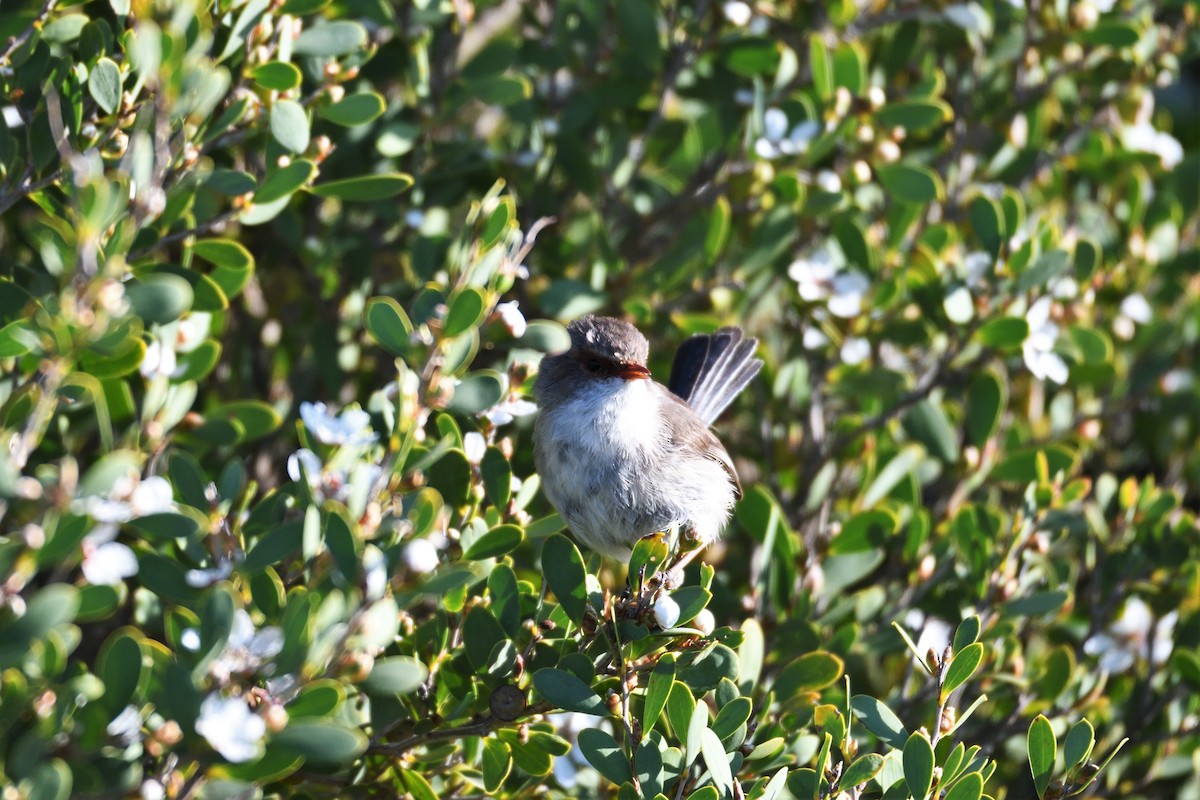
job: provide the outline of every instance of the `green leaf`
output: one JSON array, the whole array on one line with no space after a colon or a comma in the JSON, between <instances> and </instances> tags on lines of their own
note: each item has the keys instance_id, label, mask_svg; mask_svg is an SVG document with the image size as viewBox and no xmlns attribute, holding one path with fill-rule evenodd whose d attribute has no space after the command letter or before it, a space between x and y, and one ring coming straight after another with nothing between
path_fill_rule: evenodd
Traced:
<instances>
[{"instance_id":1,"label":"green leaf","mask_svg":"<svg viewBox=\"0 0 1200 800\"><path fill-rule=\"evenodd\" d=\"M674 684L674 676L676 671L675 654L665 653L657 661L648 681L645 698L645 702L641 719L643 731L650 731L654 727L666 705Z\"/></svg>"},{"instance_id":2,"label":"green leaf","mask_svg":"<svg viewBox=\"0 0 1200 800\"><path fill-rule=\"evenodd\" d=\"M833 65L834 81L836 86L843 87L850 91L852 95L861 95L867 87L867 59L860 43L856 41L851 41L847 43L839 44L833 55Z\"/></svg>"},{"instance_id":3,"label":"green leaf","mask_svg":"<svg viewBox=\"0 0 1200 800\"><path fill-rule=\"evenodd\" d=\"M413 185L413 177L403 173L388 173L386 174L375 174L326 182L312 186L309 190L313 194L324 197L333 197L352 202L367 202L388 199L402 193Z\"/></svg>"},{"instance_id":4,"label":"green leaf","mask_svg":"<svg viewBox=\"0 0 1200 800\"><path fill-rule=\"evenodd\" d=\"M501 449L493 445L488 447L484 454L480 464L480 471L484 486L486 496L495 507L503 512L507 510L511 499L512 481L512 472L510 463Z\"/></svg>"},{"instance_id":5,"label":"green leaf","mask_svg":"<svg viewBox=\"0 0 1200 800\"><path fill-rule=\"evenodd\" d=\"M998 317L990 320L980 327L974 335L981 344L1007 351L1019 349L1029 334L1029 326L1024 318L1016 317Z\"/></svg>"},{"instance_id":6,"label":"green leaf","mask_svg":"<svg viewBox=\"0 0 1200 800\"><path fill-rule=\"evenodd\" d=\"M499 738L489 737L483 740L482 769L485 792L490 796L496 795L504 781L508 776L513 764L512 752L507 744Z\"/></svg>"},{"instance_id":7,"label":"green leaf","mask_svg":"<svg viewBox=\"0 0 1200 800\"><path fill-rule=\"evenodd\" d=\"M727 741L748 721L753 710L750 698L746 697L738 697L733 700L721 706L710 727L720 740Z\"/></svg>"},{"instance_id":8,"label":"green leaf","mask_svg":"<svg viewBox=\"0 0 1200 800\"><path fill-rule=\"evenodd\" d=\"M819 34L811 34L809 38L809 58L813 84L819 97L824 100L828 100L833 97L834 91L833 63L828 49Z\"/></svg>"},{"instance_id":9,"label":"green leaf","mask_svg":"<svg viewBox=\"0 0 1200 800\"><path fill-rule=\"evenodd\" d=\"M1061 445L1047 445L1042 447L1025 448L1011 453L992 470L991 477L996 480L1028 483L1037 480L1037 462L1039 453L1044 454L1051 478L1060 472L1070 472L1075 462L1075 453Z\"/></svg>"},{"instance_id":10,"label":"green leaf","mask_svg":"<svg viewBox=\"0 0 1200 800\"><path fill-rule=\"evenodd\" d=\"M981 800L983 795L984 779L980 772L971 772L959 779L944 796L943 800Z\"/></svg>"},{"instance_id":11,"label":"green leaf","mask_svg":"<svg viewBox=\"0 0 1200 800\"><path fill-rule=\"evenodd\" d=\"M903 427L913 438L927 447L931 453L947 464L952 464L958 461L959 451L956 433L951 426L941 405L928 398L915 403L903 417Z\"/></svg>"},{"instance_id":12,"label":"green leaf","mask_svg":"<svg viewBox=\"0 0 1200 800\"><path fill-rule=\"evenodd\" d=\"M253 273L255 264L253 257L245 247L238 242L227 239L204 239L196 242L193 247L193 254L217 266L209 276L227 298L233 298L242 291Z\"/></svg>"},{"instance_id":13,"label":"green leaf","mask_svg":"<svg viewBox=\"0 0 1200 800\"><path fill-rule=\"evenodd\" d=\"M498 557L513 551L524 541L524 533L521 527L511 524L503 524L495 527L488 531L471 544L464 554L464 558L471 560L481 560Z\"/></svg>"},{"instance_id":14,"label":"green leaf","mask_svg":"<svg viewBox=\"0 0 1200 800\"><path fill-rule=\"evenodd\" d=\"M1073 257L1073 265L1076 276L1082 282L1089 280L1095 272L1103 263L1103 254L1101 248L1093 239L1080 237L1076 242Z\"/></svg>"},{"instance_id":15,"label":"green leaf","mask_svg":"<svg viewBox=\"0 0 1200 800\"><path fill-rule=\"evenodd\" d=\"M876 112L876 123L879 128L887 130L897 127L902 127L909 133L923 133L949 123L954 119L953 109L945 102L939 99L921 98L890 103Z\"/></svg>"},{"instance_id":16,"label":"green leaf","mask_svg":"<svg viewBox=\"0 0 1200 800\"><path fill-rule=\"evenodd\" d=\"M577 741L580 751L588 762L602 775L612 783L619 785L632 781L632 773L629 761L614 738L608 732L595 728L591 728L580 731Z\"/></svg>"},{"instance_id":17,"label":"green leaf","mask_svg":"<svg viewBox=\"0 0 1200 800\"><path fill-rule=\"evenodd\" d=\"M782 701L795 697L802 693L815 692L833 684L841 677L843 669L843 661L837 656L824 651L817 651L803 655L790 663L782 669L777 677L773 687L776 697Z\"/></svg>"},{"instance_id":18,"label":"green leaf","mask_svg":"<svg viewBox=\"0 0 1200 800\"><path fill-rule=\"evenodd\" d=\"M352 127L366 124L376 119L383 114L386 108L386 104L383 97L377 93L368 91L345 96L342 100L319 110L318 116L336 124L348 127Z\"/></svg>"},{"instance_id":19,"label":"green leaf","mask_svg":"<svg viewBox=\"0 0 1200 800\"><path fill-rule=\"evenodd\" d=\"M90 94L100 108L107 114L111 114L121 107L123 87L123 78L117 64L106 56L99 59L88 76L88 89Z\"/></svg>"},{"instance_id":20,"label":"green leaf","mask_svg":"<svg viewBox=\"0 0 1200 800\"><path fill-rule=\"evenodd\" d=\"M883 756L873 753L858 757L845 771L839 784L843 787L850 787L861 786L875 777L882 769L884 761Z\"/></svg>"},{"instance_id":21,"label":"green leaf","mask_svg":"<svg viewBox=\"0 0 1200 800\"><path fill-rule=\"evenodd\" d=\"M490 666L492 653L498 644L507 640L506 634L492 613L485 607L476 604L467 614L462 625L462 635L468 659L477 672L483 672Z\"/></svg>"},{"instance_id":22,"label":"green leaf","mask_svg":"<svg viewBox=\"0 0 1200 800\"><path fill-rule=\"evenodd\" d=\"M273 61L256 66L251 72L251 78L261 86L267 89L277 91L286 91L300 86L302 79L302 74L298 67L291 63L279 61Z\"/></svg>"},{"instance_id":23,"label":"green leaf","mask_svg":"<svg viewBox=\"0 0 1200 800\"><path fill-rule=\"evenodd\" d=\"M366 751L369 741L363 731L336 722L303 718L290 721L286 729L274 735L270 742L305 758L311 765L335 767L350 764Z\"/></svg>"},{"instance_id":24,"label":"green leaf","mask_svg":"<svg viewBox=\"0 0 1200 800\"><path fill-rule=\"evenodd\" d=\"M188 539L194 537L200 530L202 524L208 521L201 515L196 515L200 518L191 516L191 513L169 512L162 512L135 518L128 523L130 527L152 540L158 540L164 542L169 542L174 539Z\"/></svg>"},{"instance_id":25,"label":"green leaf","mask_svg":"<svg viewBox=\"0 0 1200 800\"><path fill-rule=\"evenodd\" d=\"M725 797L733 793L733 778L728 757L720 740L715 732L706 727L700 734L700 750L705 764L708 768L714 784Z\"/></svg>"},{"instance_id":26,"label":"green leaf","mask_svg":"<svg viewBox=\"0 0 1200 800\"><path fill-rule=\"evenodd\" d=\"M292 100L278 100L271 109L269 126L272 137L282 146L293 153L302 153L308 148L310 139L310 128L307 114L300 104Z\"/></svg>"},{"instance_id":27,"label":"green leaf","mask_svg":"<svg viewBox=\"0 0 1200 800\"><path fill-rule=\"evenodd\" d=\"M452 338L477 327L486 312L486 301L481 291L472 287L466 287L455 295L450 301L443 329L444 337Z\"/></svg>"},{"instance_id":28,"label":"green leaf","mask_svg":"<svg viewBox=\"0 0 1200 800\"><path fill-rule=\"evenodd\" d=\"M984 653L984 646L977 642L955 653L945 675L943 687L943 696L947 696L973 676L982 661Z\"/></svg>"},{"instance_id":29,"label":"green leaf","mask_svg":"<svg viewBox=\"0 0 1200 800\"><path fill-rule=\"evenodd\" d=\"M961 621L955 632L952 645L955 651L959 651L976 642L978 638L981 628L981 621L979 616L974 614Z\"/></svg>"},{"instance_id":30,"label":"green leaf","mask_svg":"<svg viewBox=\"0 0 1200 800\"><path fill-rule=\"evenodd\" d=\"M299 691L294 699L287 704L286 709L291 719L306 718L323 718L331 716L342 706L346 698L346 689L342 683L333 679L318 679L307 684ZM375 669L380 665L377 661Z\"/></svg>"},{"instance_id":31,"label":"green leaf","mask_svg":"<svg viewBox=\"0 0 1200 800\"><path fill-rule=\"evenodd\" d=\"M142 650L137 638L127 629L120 629L109 636L102 647L97 658L95 672L104 681L105 691L102 701L104 707L111 717L115 717L133 698L144 671Z\"/></svg>"},{"instance_id":32,"label":"green leaf","mask_svg":"<svg viewBox=\"0 0 1200 800\"><path fill-rule=\"evenodd\" d=\"M873 697L865 695L854 695L850 703L855 715L869 731L881 740L895 748L904 748L908 734L897 716L885 704Z\"/></svg>"},{"instance_id":33,"label":"green leaf","mask_svg":"<svg viewBox=\"0 0 1200 800\"><path fill-rule=\"evenodd\" d=\"M998 255L1007 237L1003 210L998 202L983 194L976 194L969 203L969 216L972 226L984 249L994 257Z\"/></svg>"},{"instance_id":34,"label":"green leaf","mask_svg":"<svg viewBox=\"0 0 1200 800\"><path fill-rule=\"evenodd\" d=\"M1137 45L1141 35L1139 29L1131 23L1123 20L1113 19L1099 21L1092 29L1083 31L1082 38L1087 43L1120 49Z\"/></svg>"},{"instance_id":35,"label":"green leaf","mask_svg":"<svg viewBox=\"0 0 1200 800\"><path fill-rule=\"evenodd\" d=\"M403 355L409 347L409 339L413 330L412 325L405 311L394 298L386 296L376 296L367 301L364 312L364 326L380 345L394 355Z\"/></svg>"},{"instance_id":36,"label":"green leaf","mask_svg":"<svg viewBox=\"0 0 1200 800\"><path fill-rule=\"evenodd\" d=\"M708 223L704 245L705 258L709 262L715 261L725 247L730 235L732 223L732 209L727 197L720 195L716 199L708 219Z\"/></svg>"},{"instance_id":37,"label":"green leaf","mask_svg":"<svg viewBox=\"0 0 1200 800\"><path fill-rule=\"evenodd\" d=\"M643 537L635 544L629 562L628 576L631 586L637 589L637 583L643 579L648 580L660 571L669 554L669 549L664 535L660 533L655 533Z\"/></svg>"},{"instance_id":38,"label":"green leaf","mask_svg":"<svg viewBox=\"0 0 1200 800\"><path fill-rule=\"evenodd\" d=\"M1041 255L1018 275L1016 285L1018 293L1046 287L1051 280L1064 273L1069 265L1070 257L1068 253L1062 250L1052 250Z\"/></svg>"},{"instance_id":39,"label":"green leaf","mask_svg":"<svg viewBox=\"0 0 1200 800\"><path fill-rule=\"evenodd\" d=\"M598 716L609 716L608 708L600 697L585 683L573 674L557 668L546 668L533 673L533 684L542 697L557 707L567 710Z\"/></svg>"},{"instance_id":40,"label":"green leaf","mask_svg":"<svg viewBox=\"0 0 1200 800\"><path fill-rule=\"evenodd\" d=\"M498 403L504 396L506 384L504 376L493 370L478 370L464 377L455 387L454 394L448 406L449 410L466 415L473 415L485 411Z\"/></svg>"},{"instance_id":41,"label":"green leaf","mask_svg":"<svg viewBox=\"0 0 1200 800\"><path fill-rule=\"evenodd\" d=\"M998 428L1007 402L1007 387L995 370L989 368L975 374L967 388L966 401L966 441L977 448L982 448Z\"/></svg>"},{"instance_id":42,"label":"green leaf","mask_svg":"<svg viewBox=\"0 0 1200 800\"><path fill-rule=\"evenodd\" d=\"M194 297L191 285L185 280L177 275L165 273L151 273L126 286L126 295L135 313L147 321L157 324L166 324L179 318L192 307Z\"/></svg>"},{"instance_id":43,"label":"green leaf","mask_svg":"<svg viewBox=\"0 0 1200 800\"><path fill-rule=\"evenodd\" d=\"M880 182L886 190L894 199L913 204L926 204L942 200L944 196L944 188L940 178L929 168L914 164L891 164L878 167L876 172Z\"/></svg>"},{"instance_id":44,"label":"green leaf","mask_svg":"<svg viewBox=\"0 0 1200 800\"><path fill-rule=\"evenodd\" d=\"M360 685L368 694L397 696L410 694L426 682L429 672L425 664L413 657L400 655L384 658L376 661L370 673Z\"/></svg>"},{"instance_id":45,"label":"green leaf","mask_svg":"<svg viewBox=\"0 0 1200 800\"><path fill-rule=\"evenodd\" d=\"M587 604L586 573L581 555L573 542L564 535L556 533L547 538L543 545L541 561L543 576L569 618L577 624L582 623Z\"/></svg>"},{"instance_id":46,"label":"green leaf","mask_svg":"<svg viewBox=\"0 0 1200 800\"><path fill-rule=\"evenodd\" d=\"M496 75L478 79L465 81L464 85L469 93L482 103L500 106L509 106L527 99L532 96L532 85L524 75Z\"/></svg>"},{"instance_id":47,"label":"green leaf","mask_svg":"<svg viewBox=\"0 0 1200 800\"><path fill-rule=\"evenodd\" d=\"M274 408L261 401L245 400L225 404L215 409L206 416L206 421L228 420L237 422L241 430L238 442L244 442L263 437L277 429L282 423L282 418Z\"/></svg>"},{"instance_id":48,"label":"green leaf","mask_svg":"<svg viewBox=\"0 0 1200 800\"><path fill-rule=\"evenodd\" d=\"M910 735L903 748L902 759L904 778L912 797L921 800L927 797L931 788L935 764L934 751L929 739L924 733L917 731Z\"/></svg>"},{"instance_id":49,"label":"green leaf","mask_svg":"<svg viewBox=\"0 0 1200 800\"><path fill-rule=\"evenodd\" d=\"M913 444L905 446L881 469L864 494L859 505L864 508L872 507L885 498L899 482L910 475L925 457L925 451L921 446Z\"/></svg>"},{"instance_id":50,"label":"green leaf","mask_svg":"<svg viewBox=\"0 0 1200 800\"><path fill-rule=\"evenodd\" d=\"M1028 596L1015 598L1004 603L1001 607L1001 613L1005 616L1036 616L1056 611L1065 604L1069 596L1065 591L1054 590L1036 592Z\"/></svg>"},{"instance_id":51,"label":"green leaf","mask_svg":"<svg viewBox=\"0 0 1200 800\"><path fill-rule=\"evenodd\" d=\"M312 161L301 159L292 162L268 175L254 195L254 204L265 205L288 197L311 180L317 172L317 167Z\"/></svg>"},{"instance_id":52,"label":"green leaf","mask_svg":"<svg viewBox=\"0 0 1200 800\"><path fill-rule=\"evenodd\" d=\"M1065 739L1063 748L1065 769L1069 772L1085 762L1091 754L1095 744L1094 730L1090 722L1086 719L1082 719L1071 727Z\"/></svg>"},{"instance_id":53,"label":"green leaf","mask_svg":"<svg viewBox=\"0 0 1200 800\"><path fill-rule=\"evenodd\" d=\"M1027 737L1028 755L1031 771L1038 797L1043 798L1053 775L1057 744L1051 724L1045 716L1039 714L1032 722Z\"/></svg>"},{"instance_id":54,"label":"green leaf","mask_svg":"<svg viewBox=\"0 0 1200 800\"><path fill-rule=\"evenodd\" d=\"M343 55L365 46L368 37L366 29L358 22L343 20L319 23L311 27L306 27L296 39L293 45L293 52L298 55L329 57Z\"/></svg>"},{"instance_id":55,"label":"green leaf","mask_svg":"<svg viewBox=\"0 0 1200 800\"><path fill-rule=\"evenodd\" d=\"M23 783L21 795L32 800L68 800L73 786L73 773L67 763L58 758L52 758L37 764L31 769L28 777Z\"/></svg>"}]
</instances>

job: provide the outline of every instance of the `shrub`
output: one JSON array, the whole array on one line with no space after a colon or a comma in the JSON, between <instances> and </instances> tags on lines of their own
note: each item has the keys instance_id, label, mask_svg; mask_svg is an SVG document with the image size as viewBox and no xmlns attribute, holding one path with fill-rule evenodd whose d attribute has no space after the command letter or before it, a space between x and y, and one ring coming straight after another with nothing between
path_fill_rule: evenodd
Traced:
<instances>
[{"instance_id":1,"label":"shrub","mask_svg":"<svg viewBox=\"0 0 1200 800\"><path fill-rule=\"evenodd\" d=\"M0 769L6 797L201 796L917 797L1200 797L1200 577L1197 521L1200 220L1195 4L824 4L376 3L318 0L44 2L17 2L0 21L0 242L0 429ZM635 551L631 594L623 567L580 552L540 493L531 458L528 394L540 354L564 347L562 322L591 311L622 315L648 332L657 375L682 337L737 321L759 338L765 372L718 426L747 487L727 536L671 590L650 594L668 545L650 536Z\"/></svg>"}]
</instances>

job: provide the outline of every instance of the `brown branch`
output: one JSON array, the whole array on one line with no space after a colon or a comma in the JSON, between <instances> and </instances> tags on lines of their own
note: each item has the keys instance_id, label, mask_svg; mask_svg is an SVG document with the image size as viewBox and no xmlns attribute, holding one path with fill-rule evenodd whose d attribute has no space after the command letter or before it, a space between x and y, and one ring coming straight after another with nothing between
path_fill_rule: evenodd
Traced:
<instances>
[{"instance_id":1,"label":"brown branch","mask_svg":"<svg viewBox=\"0 0 1200 800\"><path fill-rule=\"evenodd\" d=\"M34 19L21 34L10 39L8 45L0 55L0 63L9 64L12 54L29 40L33 33L46 19L57 4L58 0L46 0Z\"/></svg>"}]
</instances>

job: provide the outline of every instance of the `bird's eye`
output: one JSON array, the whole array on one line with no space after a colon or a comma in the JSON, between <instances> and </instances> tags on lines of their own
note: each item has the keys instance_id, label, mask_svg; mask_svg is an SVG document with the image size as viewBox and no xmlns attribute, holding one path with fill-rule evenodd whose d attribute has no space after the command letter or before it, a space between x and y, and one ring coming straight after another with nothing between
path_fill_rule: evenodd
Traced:
<instances>
[{"instance_id":1,"label":"bird's eye","mask_svg":"<svg viewBox=\"0 0 1200 800\"><path fill-rule=\"evenodd\" d=\"M600 372L602 365L599 359L592 358L587 361L587 368L592 372Z\"/></svg>"}]
</instances>

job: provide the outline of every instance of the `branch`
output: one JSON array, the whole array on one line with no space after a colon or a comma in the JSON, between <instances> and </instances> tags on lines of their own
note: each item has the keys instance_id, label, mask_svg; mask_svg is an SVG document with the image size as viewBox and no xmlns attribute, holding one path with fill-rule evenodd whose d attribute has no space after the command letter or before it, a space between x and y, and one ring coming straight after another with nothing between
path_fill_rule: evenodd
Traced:
<instances>
[{"instance_id":1,"label":"branch","mask_svg":"<svg viewBox=\"0 0 1200 800\"><path fill-rule=\"evenodd\" d=\"M45 21L59 0L45 0L42 7L33 20L21 34L10 39L8 45L0 55L0 64L10 64L10 60L13 53L29 40L33 32Z\"/></svg>"},{"instance_id":2,"label":"branch","mask_svg":"<svg viewBox=\"0 0 1200 800\"><path fill-rule=\"evenodd\" d=\"M127 260L133 262L161 248L189 238L195 236L213 232L233 220L241 213L241 209L230 209L194 227L162 237L155 243L128 254Z\"/></svg>"}]
</instances>

